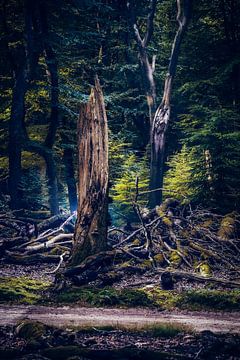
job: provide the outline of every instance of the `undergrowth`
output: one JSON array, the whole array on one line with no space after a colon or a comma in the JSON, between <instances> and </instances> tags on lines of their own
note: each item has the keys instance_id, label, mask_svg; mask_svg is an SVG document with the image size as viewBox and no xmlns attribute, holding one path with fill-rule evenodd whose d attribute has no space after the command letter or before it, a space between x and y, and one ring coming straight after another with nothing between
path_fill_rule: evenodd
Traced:
<instances>
[{"instance_id":1,"label":"undergrowth","mask_svg":"<svg viewBox=\"0 0 240 360\"><path fill-rule=\"evenodd\" d=\"M7 302L13 302L31 304L37 303L41 299L42 293L45 290L51 285L48 282L36 279L31 279L27 277L20 277L16 278L8 277L0 277L0 303Z\"/></svg>"},{"instance_id":2,"label":"undergrowth","mask_svg":"<svg viewBox=\"0 0 240 360\"><path fill-rule=\"evenodd\" d=\"M63 290L59 293L52 292L50 297L45 296L45 291L50 289L51 284L45 281L26 277L13 278L9 277L0 277L0 303L17 303L34 304L39 303L43 305L56 304L77 304L80 306L89 306L102 307L106 306L125 307L153 307L164 310L165 309L170 310L176 308L190 310L215 310L236 311L240 311L240 290L235 290L223 291L210 289L206 289L186 291L179 292L162 290L158 287L135 289L117 289L110 287L100 288L86 287L73 287Z\"/></svg>"},{"instance_id":3,"label":"undergrowth","mask_svg":"<svg viewBox=\"0 0 240 360\"><path fill-rule=\"evenodd\" d=\"M240 310L240 290L225 291L205 289L179 292L161 290L158 286L151 289L127 289L119 290L112 288L97 289L86 287L79 288L75 287L56 295L55 301L61 303L77 303L81 305L102 306L119 306L134 307L138 306L149 307L156 307L160 309L166 309L170 310L175 308L193 310L217 310L236 311Z\"/></svg>"}]
</instances>

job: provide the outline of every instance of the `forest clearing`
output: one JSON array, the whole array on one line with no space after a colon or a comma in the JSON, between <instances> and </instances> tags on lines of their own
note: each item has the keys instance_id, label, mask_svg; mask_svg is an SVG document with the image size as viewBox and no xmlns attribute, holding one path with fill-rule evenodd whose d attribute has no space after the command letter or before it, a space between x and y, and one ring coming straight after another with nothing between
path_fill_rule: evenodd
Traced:
<instances>
[{"instance_id":1,"label":"forest clearing","mask_svg":"<svg viewBox=\"0 0 240 360\"><path fill-rule=\"evenodd\" d=\"M77 0L57 1L35 0L1 0L0 74L1 84L0 119L0 358L4 360L71 360L110 359L122 360L161 359L239 359L240 335L240 54L240 0L202 1L186 0Z\"/></svg>"}]
</instances>

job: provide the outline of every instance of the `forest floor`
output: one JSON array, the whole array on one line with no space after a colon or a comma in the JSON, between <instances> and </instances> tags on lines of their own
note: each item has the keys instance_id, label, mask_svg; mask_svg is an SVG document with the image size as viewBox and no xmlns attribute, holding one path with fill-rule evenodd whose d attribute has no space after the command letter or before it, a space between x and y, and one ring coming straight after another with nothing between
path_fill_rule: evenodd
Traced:
<instances>
[{"instance_id":1,"label":"forest floor","mask_svg":"<svg viewBox=\"0 0 240 360\"><path fill-rule=\"evenodd\" d=\"M122 360L195 359L239 360L240 332L239 291L216 286L204 289L204 285L190 282L178 282L174 291L163 291L158 287L135 288L123 287L128 283L138 282L140 278L132 276L116 287L97 288L93 285L89 286L67 288L57 294L52 289L55 276L49 273L56 265L34 265L28 266L5 264L0 264L0 358L6 360L103 360L107 359ZM146 274L146 280L151 275Z\"/></svg>"},{"instance_id":2,"label":"forest floor","mask_svg":"<svg viewBox=\"0 0 240 360\"><path fill-rule=\"evenodd\" d=\"M77 328L106 327L112 327L118 329L136 330L148 327L155 327L162 324L180 324L187 328L196 332L200 332L206 330L218 333L228 333L228 332L240 334L240 312L225 313L221 312L216 313L212 312L166 311L159 311L155 309L131 308L127 309L111 308L92 308L73 306L52 307L36 305L0 305L0 326L5 325L15 325L24 319L39 321L47 325L66 328L73 327Z\"/></svg>"}]
</instances>

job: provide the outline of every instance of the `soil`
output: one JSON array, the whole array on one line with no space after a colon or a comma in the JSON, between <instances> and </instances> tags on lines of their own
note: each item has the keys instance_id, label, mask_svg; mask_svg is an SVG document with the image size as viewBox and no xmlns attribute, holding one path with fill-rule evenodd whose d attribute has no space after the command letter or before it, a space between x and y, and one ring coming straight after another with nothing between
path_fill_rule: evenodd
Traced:
<instances>
[{"instance_id":1,"label":"soil","mask_svg":"<svg viewBox=\"0 0 240 360\"><path fill-rule=\"evenodd\" d=\"M128 360L191 359L198 359L239 360L239 355L240 337L236 335L230 334L219 335L208 331L204 331L198 335L181 333L172 337L157 336L153 336L147 333L126 332L118 330L113 331L107 330L100 330L84 331L46 327L44 331L41 335L37 334L35 339L27 339L20 334L17 326L0 326L0 358L4 360L8 359L17 360L104 360L108 359L121 360Z\"/></svg>"},{"instance_id":2,"label":"soil","mask_svg":"<svg viewBox=\"0 0 240 360\"><path fill-rule=\"evenodd\" d=\"M94 308L72 307L67 306L61 307L53 307L33 305L2 305L0 308L0 325L13 325L24 319L36 320L48 325L63 327L75 327L122 326L130 329L135 328L154 325L164 323L170 323L186 325L195 331L200 332L206 330L218 333L235 333L240 334L240 312L229 313L197 312L182 312L170 311L172 312L136 308L132 309L100 308Z\"/></svg>"}]
</instances>

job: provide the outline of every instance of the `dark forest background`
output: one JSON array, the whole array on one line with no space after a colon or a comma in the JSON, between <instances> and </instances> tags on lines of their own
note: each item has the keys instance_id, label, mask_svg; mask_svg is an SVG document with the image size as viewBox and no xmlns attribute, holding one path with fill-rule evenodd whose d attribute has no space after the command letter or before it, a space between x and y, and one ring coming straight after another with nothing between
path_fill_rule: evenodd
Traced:
<instances>
[{"instance_id":1,"label":"dark forest background","mask_svg":"<svg viewBox=\"0 0 240 360\"><path fill-rule=\"evenodd\" d=\"M54 215L61 210L77 210L76 174L77 170L76 152L77 136L76 126L80 103L87 101L96 73L103 88L108 119L110 142L110 195L112 199L110 211L113 222L118 223L132 217L131 195L135 187L135 178L139 175L139 190L147 190L149 182L149 117L144 76L141 70L138 47L132 29L127 1L107 0L37 1L1 0L1 38L0 77L1 81L0 120L1 127L0 134L0 205L3 210L18 209L49 211ZM167 134L164 185L164 197L171 195L176 198L209 208L223 214L240 210L240 114L240 5L238 0L195 1L190 22L181 47L173 90L171 119ZM157 102L161 101L162 93L173 41L177 27L175 1L164 0L158 2L154 23L153 35L147 49L149 58L156 57L155 74ZM148 12L148 1L135 1L135 9L139 30L144 34ZM147 205L147 199L142 199L143 205Z\"/></svg>"}]
</instances>

